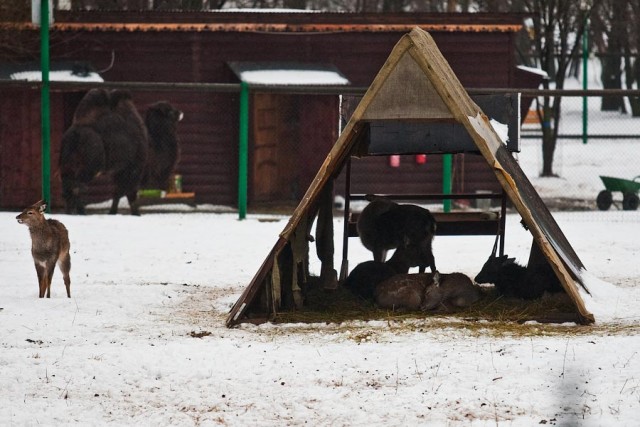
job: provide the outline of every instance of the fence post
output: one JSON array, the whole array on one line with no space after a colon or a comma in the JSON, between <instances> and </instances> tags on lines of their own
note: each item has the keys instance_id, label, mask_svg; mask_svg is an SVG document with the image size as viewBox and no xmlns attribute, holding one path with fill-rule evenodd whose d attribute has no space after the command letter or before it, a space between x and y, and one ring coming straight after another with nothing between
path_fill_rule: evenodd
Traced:
<instances>
[{"instance_id":1,"label":"fence post","mask_svg":"<svg viewBox=\"0 0 640 427\"><path fill-rule=\"evenodd\" d=\"M248 157L248 138L249 116L249 90L247 82L241 82L240 99L239 135L239 157L238 180L238 203L239 219L242 220L246 218L247 205Z\"/></svg>"},{"instance_id":2,"label":"fence post","mask_svg":"<svg viewBox=\"0 0 640 427\"><path fill-rule=\"evenodd\" d=\"M42 198L47 201L46 211L50 212L51 199L50 176L50 106L49 57L49 0L44 0L40 2L40 27L41 49L41 76L42 80L41 97L41 140Z\"/></svg>"},{"instance_id":3,"label":"fence post","mask_svg":"<svg viewBox=\"0 0 640 427\"><path fill-rule=\"evenodd\" d=\"M442 186L443 194L451 194L452 188L452 154L444 154L442 159L443 163L443 181ZM443 212L450 212L451 208L451 199L443 199Z\"/></svg>"},{"instance_id":4,"label":"fence post","mask_svg":"<svg viewBox=\"0 0 640 427\"><path fill-rule=\"evenodd\" d=\"M582 42L582 65L583 71L582 75L583 83L583 89L587 91L588 85L588 31L589 21L588 14L585 14L584 26ZM587 144L588 138L588 97L584 95L583 100L582 135L583 144Z\"/></svg>"}]
</instances>

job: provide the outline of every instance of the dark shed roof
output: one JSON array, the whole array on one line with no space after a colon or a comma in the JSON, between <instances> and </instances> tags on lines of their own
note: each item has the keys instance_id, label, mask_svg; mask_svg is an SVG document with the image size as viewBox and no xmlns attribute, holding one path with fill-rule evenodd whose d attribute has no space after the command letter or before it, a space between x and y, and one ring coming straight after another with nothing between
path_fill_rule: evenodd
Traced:
<instances>
[{"instance_id":1,"label":"dark shed roof","mask_svg":"<svg viewBox=\"0 0 640 427\"><path fill-rule=\"evenodd\" d=\"M272 10L230 11L214 11L202 12L132 11L56 11L56 21L52 27L56 30L115 31L223 31L246 32L260 31L279 32L381 32L404 32L417 26L430 31L463 32L515 32L522 28L523 15L514 14L460 13L329 13L317 11L304 11L296 12Z\"/></svg>"}]
</instances>

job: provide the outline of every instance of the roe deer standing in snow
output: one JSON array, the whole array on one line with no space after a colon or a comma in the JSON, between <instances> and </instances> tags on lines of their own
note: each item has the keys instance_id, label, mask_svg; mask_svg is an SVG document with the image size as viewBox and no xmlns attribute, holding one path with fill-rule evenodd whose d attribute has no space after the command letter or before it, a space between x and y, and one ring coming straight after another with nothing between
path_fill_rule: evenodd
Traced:
<instances>
[{"instance_id":1,"label":"roe deer standing in snow","mask_svg":"<svg viewBox=\"0 0 640 427\"><path fill-rule=\"evenodd\" d=\"M64 282L67 294L70 299L70 278L69 274L71 265L69 250L70 246L67 228L60 222L53 219L45 219L44 214L46 207L46 202L42 200L23 210L16 218L18 223L28 225L32 243L32 254L39 282L39 297L43 299L46 291L46 297L50 299L51 280L57 263L63 275Z\"/></svg>"}]
</instances>

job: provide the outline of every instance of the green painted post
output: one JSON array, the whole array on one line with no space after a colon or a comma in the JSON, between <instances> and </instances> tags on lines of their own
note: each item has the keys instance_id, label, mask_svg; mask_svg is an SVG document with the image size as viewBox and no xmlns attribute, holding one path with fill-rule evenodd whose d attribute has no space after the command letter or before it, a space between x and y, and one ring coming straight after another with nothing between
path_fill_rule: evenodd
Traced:
<instances>
[{"instance_id":1,"label":"green painted post","mask_svg":"<svg viewBox=\"0 0 640 427\"><path fill-rule=\"evenodd\" d=\"M242 220L246 218L247 207L248 155L248 138L249 116L249 88L247 82L241 82L240 101L239 136L239 158L238 181L238 203L239 219Z\"/></svg>"},{"instance_id":2,"label":"green painted post","mask_svg":"<svg viewBox=\"0 0 640 427\"><path fill-rule=\"evenodd\" d=\"M443 194L451 194L452 188L452 154L443 154L443 182L442 186ZM451 199L443 199L443 212L450 212L451 208Z\"/></svg>"},{"instance_id":3,"label":"green painted post","mask_svg":"<svg viewBox=\"0 0 640 427\"><path fill-rule=\"evenodd\" d=\"M49 73L50 69L49 64L49 0L41 0L40 7L41 66L42 81L41 96L41 150L42 172L42 198L47 201L47 212L50 212L51 197L50 178L51 173L50 168L50 91Z\"/></svg>"},{"instance_id":4,"label":"green painted post","mask_svg":"<svg viewBox=\"0 0 640 427\"><path fill-rule=\"evenodd\" d=\"M586 15L585 20L582 43L582 48L583 52L582 59L582 67L583 71L582 75L583 83L583 89L587 91L588 85L588 30L589 22L588 15ZM583 123L582 136L583 144L587 144L588 140L588 97L584 96L583 99Z\"/></svg>"}]
</instances>

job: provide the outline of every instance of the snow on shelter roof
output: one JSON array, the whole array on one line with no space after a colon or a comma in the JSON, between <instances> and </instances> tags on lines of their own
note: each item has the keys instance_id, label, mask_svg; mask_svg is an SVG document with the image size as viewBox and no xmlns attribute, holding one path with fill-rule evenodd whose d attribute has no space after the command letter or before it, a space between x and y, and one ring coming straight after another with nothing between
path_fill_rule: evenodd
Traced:
<instances>
[{"instance_id":1,"label":"snow on shelter roof","mask_svg":"<svg viewBox=\"0 0 640 427\"><path fill-rule=\"evenodd\" d=\"M525 71L540 75L544 77L544 78L548 78L549 77L547 72L539 68L520 65L517 68Z\"/></svg>"},{"instance_id":2,"label":"snow on shelter roof","mask_svg":"<svg viewBox=\"0 0 640 427\"><path fill-rule=\"evenodd\" d=\"M52 63L50 66L49 81L68 81L91 82L104 82L103 78L89 65L84 63ZM31 64L21 64L19 65L0 65L0 79L11 80L41 81L42 77L42 73L39 65Z\"/></svg>"},{"instance_id":3,"label":"snow on shelter roof","mask_svg":"<svg viewBox=\"0 0 640 427\"><path fill-rule=\"evenodd\" d=\"M333 64L315 64L268 62L230 62L229 66L240 80L252 85L350 85L349 81Z\"/></svg>"},{"instance_id":4,"label":"snow on shelter roof","mask_svg":"<svg viewBox=\"0 0 640 427\"><path fill-rule=\"evenodd\" d=\"M88 75L81 76L73 74L69 69L65 71L51 71L49 74L50 81L71 81L94 82L104 82L103 78L96 73L92 72L87 74ZM41 71L24 71L11 74L11 79L15 80L40 81L42 76Z\"/></svg>"}]
</instances>

